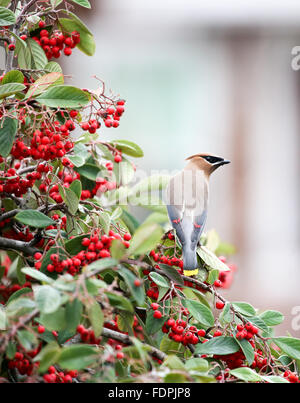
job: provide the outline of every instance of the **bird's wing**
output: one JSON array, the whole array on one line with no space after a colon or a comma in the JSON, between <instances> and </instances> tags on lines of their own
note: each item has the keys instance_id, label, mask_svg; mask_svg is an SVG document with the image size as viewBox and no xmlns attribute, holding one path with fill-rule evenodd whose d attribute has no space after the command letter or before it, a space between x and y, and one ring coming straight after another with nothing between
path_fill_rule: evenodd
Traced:
<instances>
[{"instance_id":1,"label":"bird's wing","mask_svg":"<svg viewBox=\"0 0 300 403\"><path fill-rule=\"evenodd\" d=\"M189 171L184 170L172 178L171 179L167 188L166 195L167 200L166 201L169 217L172 225L175 229L181 244L188 244L193 248L195 248L203 230L207 214L208 190L207 183L202 172L200 171L189 170Z\"/></svg>"}]
</instances>

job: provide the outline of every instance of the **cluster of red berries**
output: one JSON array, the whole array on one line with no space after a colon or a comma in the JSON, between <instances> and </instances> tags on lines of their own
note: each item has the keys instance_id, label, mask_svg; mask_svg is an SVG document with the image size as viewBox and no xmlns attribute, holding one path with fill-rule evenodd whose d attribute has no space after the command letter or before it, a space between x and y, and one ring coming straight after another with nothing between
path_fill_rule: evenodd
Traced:
<instances>
[{"instance_id":1,"label":"cluster of red berries","mask_svg":"<svg viewBox=\"0 0 300 403\"><path fill-rule=\"evenodd\" d=\"M0 172L0 175L3 179L0 185L0 193L14 194L17 198L27 193L28 189L33 188L35 181L41 179L41 173L37 172L28 173L25 178L20 177L17 172L14 168L10 168L5 172Z\"/></svg>"},{"instance_id":2,"label":"cluster of red berries","mask_svg":"<svg viewBox=\"0 0 300 403\"><path fill-rule=\"evenodd\" d=\"M287 370L289 371L285 371L284 375L284 379L285 378L291 383L300 383L300 378L296 373L292 373L294 372Z\"/></svg>"},{"instance_id":3,"label":"cluster of red berries","mask_svg":"<svg viewBox=\"0 0 300 403\"><path fill-rule=\"evenodd\" d=\"M81 128L85 131L87 131L92 134L96 133L97 129L99 129L101 127L101 123L98 121L94 119L91 119L87 122L82 122L81 124Z\"/></svg>"},{"instance_id":4,"label":"cluster of red berries","mask_svg":"<svg viewBox=\"0 0 300 403\"><path fill-rule=\"evenodd\" d=\"M72 54L72 50L80 43L80 33L76 31L72 31L71 35L67 34L63 34L61 31L56 31L51 35L47 29L41 29L38 36L32 37L43 49L49 61L53 58L60 58L62 50L66 56L70 56ZM42 20L39 25L40 28L45 28L45 24Z\"/></svg>"},{"instance_id":5,"label":"cluster of red berries","mask_svg":"<svg viewBox=\"0 0 300 403\"><path fill-rule=\"evenodd\" d=\"M244 325L237 325L237 329L236 338L240 340L244 339L249 340L251 340L254 336L258 334L259 331L257 327L252 324L252 323L249 322Z\"/></svg>"},{"instance_id":6,"label":"cluster of red berries","mask_svg":"<svg viewBox=\"0 0 300 403\"><path fill-rule=\"evenodd\" d=\"M118 100L115 105L113 105L109 106L106 110L100 110L99 109L98 114L104 118L104 123L106 127L111 128L111 127L116 128L120 125L119 124L120 119L125 111L125 100Z\"/></svg>"},{"instance_id":7,"label":"cluster of red berries","mask_svg":"<svg viewBox=\"0 0 300 403\"><path fill-rule=\"evenodd\" d=\"M40 130L35 130L31 142L30 147L25 144L22 140L17 140L14 144L11 153L14 158L21 160L30 156L36 160L42 159L46 161L64 157L66 153L72 150L74 146L73 142L68 140L68 137L71 131L75 130L75 125L73 120L69 119L62 126L56 121L53 127L49 127L48 123L42 122Z\"/></svg>"},{"instance_id":8,"label":"cluster of red berries","mask_svg":"<svg viewBox=\"0 0 300 403\"><path fill-rule=\"evenodd\" d=\"M58 371L54 366L50 366L47 374L44 374L43 378L45 383L72 383L74 378L78 377L78 371L74 370L66 371L68 372Z\"/></svg>"},{"instance_id":9,"label":"cluster of red berries","mask_svg":"<svg viewBox=\"0 0 300 403\"><path fill-rule=\"evenodd\" d=\"M205 334L205 331L201 329L200 330L195 326L189 326L187 321L181 320L180 319L176 320L170 317L164 324L162 328L163 333L166 333L170 339L178 343L182 343L185 346L189 344L197 345L200 341L198 336L203 337L203 331Z\"/></svg>"},{"instance_id":10,"label":"cluster of red berries","mask_svg":"<svg viewBox=\"0 0 300 403\"><path fill-rule=\"evenodd\" d=\"M95 195L102 196L100 195L108 191L114 190L117 187L116 182L110 182L107 180L101 177L96 178L96 182L95 186L92 191L92 194Z\"/></svg>"},{"instance_id":11,"label":"cluster of red berries","mask_svg":"<svg viewBox=\"0 0 300 403\"><path fill-rule=\"evenodd\" d=\"M9 360L8 363L8 368L11 369L17 369L20 374L29 376L33 374L34 368L36 368L39 366L39 362L33 363L32 364L32 359L39 353L41 349L41 344L39 347L34 350L23 353L19 351L16 352L13 360Z\"/></svg>"},{"instance_id":12,"label":"cluster of red berries","mask_svg":"<svg viewBox=\"0 0 300 403\"><path fill-rule=\"evenodd\" d=\"M98 344L101 342L101 338L96 338L93 330L87 329L82 325L78 325L77 328L77 333L80 334L81 338L81 340L85 343L90 344L94 344L92 345Z\"/></svg>"},{"instance_id":13,"label":"cluster of red berries","mask_svg":"<svg viewBox=\"0 0 300 403\"><path fill-rule=\"evenodd\" d=\"M79 272L81 268L99 259L110 257L111 255L109 250L112 242L117 239L121 240L126 248L130 247L129 241L131 237L130 233L125 233L123 237L120 234L110 230L109 235L105 235L94 234L89 237L83 238L82 245L85 249L76 254L76 255L63 260L56 252L50 255L51 262L47 266L48 272L53 273L53 272L60 273L66 272L74 276ZM39 270L42 264L42 260L43 256L38 251L35 255L35 267Z\"/></svg>"},{"instance_id":14,"label":"cluster of red berries","mask_svg":"<svg viewBox=\"0 0 300 403\"><path fill-rule=\"evenodd\" d=\"M4 304L7 302L11 295L20 290L26 288L31 288L31 283L26 281L23 285L16 284L8 285L0 284L0 297L1 295L0 304Z\"/></svg>"},{"instance_id":15,"label":"cluster of red berries","mask_svg":"<svg viewBox=\"0 0 300 403\"><path fill-rule=\"evenodd\" d=\"M262 351L260 350L257 351L255 351L254 356L255 354L254 360L251 366L252 370L253 369L257 368L263 372L265 371L266 373L268 365L267 367L268 359L264 356ZM253 347L253 342L252 345Z\"/></svg>"}]
</instances>

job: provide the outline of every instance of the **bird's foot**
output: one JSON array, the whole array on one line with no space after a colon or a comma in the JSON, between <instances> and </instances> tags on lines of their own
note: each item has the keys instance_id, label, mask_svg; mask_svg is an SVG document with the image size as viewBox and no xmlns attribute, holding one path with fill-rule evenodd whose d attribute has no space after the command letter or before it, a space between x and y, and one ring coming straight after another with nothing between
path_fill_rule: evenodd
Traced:
<instances>
[{"instance_id":1,"label":"bird's foot","mask_svg":"<svg viewBox=\"0 0 300 403\"><path fill-rule=\"evenodd\" d=\"M199 229L200 227L201 229L201 225L200 225L196 223L194 223L194 227Z\"/></svg>"},{"instance_id":2,"label":"bird's foot","mask_svg":"<svg viewBox=\"0 0 300 403\"><path fill-rule=\"evenodd\" d=\"M173 223L178 224L180 223L180 219L179 219L172 220Z\"/></svg>"}]
</instances>

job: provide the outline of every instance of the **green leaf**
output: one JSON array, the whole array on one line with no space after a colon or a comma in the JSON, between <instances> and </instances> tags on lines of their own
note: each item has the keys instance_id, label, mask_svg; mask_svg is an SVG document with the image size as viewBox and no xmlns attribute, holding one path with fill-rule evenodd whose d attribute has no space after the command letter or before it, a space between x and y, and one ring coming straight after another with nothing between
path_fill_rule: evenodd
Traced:
<instances>
[{"instance_id":1,"label":"green leaf","mask_svg":"<svg viewBox=\"0 0 300 403\"><path fill-rule=\"evenodd\" d=\"M62 84L64 81L63 76L61 73L55 72L51 72L53 73L46 74L41 77L32 84L29 89L26 95L26 98L35 97L40 94L46 90L51 86L59 84Z\"/></svg>"},{"instance_id":2,"label":"green leaf","mask_svg":"<svg viewBox=\"0 0 300 403\"><path fill-rule=\"evenodd\" d=\"M32 289L27 287L23 288L17 291L11 295L7 302L7 303L11 303L10 302L19 298L23 295L28 294L32 292Z\"/></svg>"},{"instance_id":3,"label":"green leaf","mask_svg":"<svg viewBox=\"0 0 300 403\"><path fill-rule=\"evenodd\" d=\"M72 370L81 370L87 367L93 363L97 358L97 351L93 347L86 345L71 345L73 346L63 348L60 355L58 359L58 363L63 369Z\"/></svg>"},{"instance_id":4,"label":"green leaf","mask_svg":"<svg viewBox=\"0 0 300 403\"><path fill-rule=\"evenodd\" d=\"M79 199L75 193L69 188L64 187L60 185L59 186L59 192L61 196L66 204L71 214L73 215L77 212L79 203Z\"/></svg>"},{"instance_id":5,"label":"green leaf","mask_svg":"<svg viewBox=\"0 0 300 403\"><path fill-rule=\"evenodd\" d=\"M230 374L236 377L237 378L242 380L246 382L258 382L262 381L262 377L257 373L253 370L249 368L245 367L241 368L238 368L230 371Z\"/></svg>"},{"instance_id":6,"label":"green leaf","mask_svg":"<svg viewBox=\"0 0 300 403\"><path fill-rule=\"evenodd\" d=\"M37 97L36 100L40 103L46 106L56 108L79 108L84 106L89 103L89 98L88 94L81 90L75 87L62 85L51 87L49 89Z\"/></svg>"},{"instance_id":7,"label":"green leaf","mask_svg":"<svg viewBox=\"0 0 300 403\"><path fill-rule=\"evenodd\" d=\"M105 292L105 293L107 296L111 305L114 306L119 309L131 312L135 312L134 311L133 307L129 300L122 296L111 292Z\"/></svg>"},{"instance_id":8,"label":"green leaf","mask_svg":"<svg viewBox=\"0 0 300 403\"><path fill-rule=\"evenodd\" d=\"M51 342L45 346L35 358L34 360L35 362L39 362L39 372L42 373L46 372L51 365L55 364L60 354L61 350L59 346L56 342Z\"/></svg>"},{"instance_id":9,"label":"green leaf","mask_svg":"<svg viewBox=\"0 0 300 403\"><path fill-rule=\"evenodd\" d=\"M152 310L147 313L147 314L145 326L146 326L146 331L148 335L152 335L161 330L161 329L163 325L166 320L166 316L163 316L159 319L153 317L153 312ZM165 311L166 315L168 314ZM159 310L162 312L160 308Z\"/></svg>"},{"instance_id":10,"label":"green leaf","mask_svg":"<svg viewBox=\"0 0 300 403\"><path fill-rule=\"evenodd\" d=\"M54 72L63 73L61 66L56 62L50 61L52 62L47 63L44 69L49 72Z\"/></svg>"},{"instance_id":11,"label":"green leaf","mask_svg":"<svg viewBox=\"0 0 300 403\"><path fill-rule=\"evenodd\" d=\"M201 354L226 355L233 354L239 351L240 350L240 346L239 345L233 337L222 336L211 339L207 342L203 344L197 345L195 350L196 354Z\"/></svg>"},{"instance_id":12,"label":"green leaf","mask_svg":"<svg viewBox=\"0 0 300 403\"><path fill-rule=\"evenodd\" d=\"M200 323L206 326L213 326L214 324L214 317L211 310L206 306L198 301L194 300L188 300L188 299L183 301L184 305L189 311L192 316Z\"/></svg>"},{"instance_id":13,"label":"green leaf","mask_svg":"<svg viewBox=\"0 0 300 403\"><path fill-rule=\"evenodd\" d=\"M32 311L36 308L36 305L34 301L28 298L19 298L17 299L12 301L8 304L6 308L6 312L7 316L12 317L24 315Z\"/></svg>"},{"instance_id":14,"label":"green leaf","mask_svg":"<svg viewBox=\"0 0 300 403\"><path fill-rule=\"evenodd\" d=\"M1 83L2 85L10 83L19 83L23 84L24 82L24 76L21 71L15 70L11 70L4 76Z\"/></svg>"},{"instance_id":15,"label":"green leaf","mask_svg":"<svg viewBox=\"0 0 300 403\"><path fill-rule=\"evenodd\" d=\"M243 302L233 302L232 305L236 311L245 316L253 316L257 313L256 312L255 308L251 305L247 303Z\"/></svg>"},{"instance_id":16,"label":"green leaf","mask_svg":"<svg viewBox=\"0 0 300 403\"><path fill-rule=\"evenodd\" d=\"M275 326L280 324L283 322L284 318L283 314L277 311L272 310L268 310L259 315L260 318L264 321L267 326Z\"/></svg>"},{"instance_id":17,"label":"green leaf","mask_svg":"<svg viewBox=\"0 0 300 403\"><path fill-rule=\"evenodd\" d=\"M240 346L247 360L249 365L253 365L252 364L254 360L255 356L254 350L250 343L245 339L240 340L236 339L237 342Z\"/></svg>"},{"instance_id":18,"label":"green leaf","mask_svg":"<svg viewBox=\"0 0 300 403\"><path fill-rule=\"evenodd\" d=\"M221 271L229 271L229 270L228 266L223 263L213 252L206 247L202 246L196 250L202 261L211 269L213 269Z\"/></svg>"},{"instance_id":19,"label":"green leaf","mask_svg":"<svg viewBox=\"0 0 300 403\"><path fill-rule=\"evenodd\" d=\"M61 306L58 310L52 313L48 314L42 314L40 317L40 323L45 326L47 330L52 331L60 331L64 330L67 326L66 309L62 307Z\"/></svg>"},{"instance_id":20,"label":"green leaf","mask_svg":"<svg viewBox=\"0 0 300 403\"><path fill-rule=\"evenodd\" d=\"M43 273L35 269L28 267L26 267L21 269L22 273L23 273L41 282L43 282L49 284L53 283L53 279L52 279Z\"/></svg>"},{"instance_id":21,"label":"green leaf","mask_svg":"<svg viewBox=\"0 0 300 403\"><path fill-rule=\"evenodd\" d=\"M298 339L290 337L277 337L279 338L274 338L272 339L275 344L286 354L290 357L294 359L300 360L300 339Z\"/></svg>"},{"instance_id":22,"label":"green leaf","mask_svg":"<svg viewBox=\"0 0 300 403\"><path fill-rule=\"evenodd\" d=\"M18 83L6 83L8 84L1 85L0 88L0 99L2 99L12 95L18 92L21 92L26 89L26 86L24 84Z\"/></svg>"},{"instance_id":23,"label":"green leaf","mask_svg":"<svg viewBox=\"0 0 300 403\"><path fill-rule=\"evenodd\" d=\"M137 254L135 255L142 254L149 252L151 249L155 248L161 239L163 232L162 228L159 225L150 223L152 224L141 225L136 231L132 239L130 247L127 253L129 255Z\"/></svg>"},{"instance_id":24,"label":"green leaf","mask_svg":"<svg viewBox=\"0 0 300 403\"><path fill-rule=\"evenodd\" d=\"M44 214L36 210L26 210L19 212L15 217L15 219L23 224L33 227L38 228L44 228L51 225L55 224L55 222L47 216Z\"/></svg>"},{"instance_id":25,"label":"green leaf","mask_svg":"<svg viewBox=\"0 0 300 403\"><path fill-rule=\"evenodd\" d=\"M61 297L59 291L48 285L44 285L37 288L36 288L34 292L37 305L38 309L44 314L49 314L53 313L58 310L61 304Z\"/></svg>"},{"instance_id":26,"label":"green leaf","mask_svg":"<svg viewBox=\"0 0 300 403\"><path fill-rule=\"evenodd\" d=\"M82 186L81 181L77 180L76 180L72 182L70 186L70 189L75 193L78 198L79 199L80 199L82 191Z\"/></svg>"},{"instance_id":27,"label":"green leaf","mask_svg":"<svg viewBox=\"0 0 300 403\"><path fill-rule=\"evenodd\" d=\"M31 49L27 46L26 42L20 39L16 41L16 52L18 59L18 64L20 68L25 69L31 69L32 63L32 58Z\"/></svg>"},{"instance_id":28,"label":"green leaf","mask_svg":"<svg viewBox=\"0 0 300 403\"><path fill-rule=\"evenodd\" d=\"M26 330L19 330L17 333L18 339L20 344L28 351L28 350L32 350L37 344L37 339L34 333L31 332Z\"/></svg>"},{"instance_id":29,"label":"green leaf","mask_svg":"<svg viewBox=\"0 0 300 403\"><path fill-rule=\"evenodd\" d=\"M265 382L273 384L274 383L288 383L290 382L286 379L282 377L278 376L261 376L261 377Z\"/></svg>"},{"instance_id":30,"label":"green leaf","mask_svg":"<svg viewBox=\"0 0 300 403\"><path fill-rule=\"evenodd\" d=\"M139 158L144 156L144 154L141 148L136 144L130 141L124 140L115 140L110 143L113 145L119 150L123 153L133 157Z\"/></svg>"},{"instance_id":31,"label":"green leaf","mask_svg":"<svg viewBox=\"0 0 300 403\"><path fill-rule=\"evenodd\" d=\"M134 283L137 278L132 272L124 267L121 267L120 271L119 269L119 274L123 277L126 283L129 288L131 293L138 305L142 306L143 304L144 306L145 297L145 293L143 285L142 285L138 287L134 285Z\"/></svg>"},{"instance_id":32,"label":"green leaf","mask_svg":"<svg viewBox=\"0 0 300 403\"><path fill-rule=\"evenodd\" d=\"M6 330L6 313L4 308L1 304L0 306L0 330Z\"/></svg>"},{"instance_id":33,"label":"green leaf","mask_svg":"<svg viewBox=\"0 0 300 403\"><path fill-rule=\"evenodd\" d=\"M134 233L137 229L139 227L139 223L137 219L127 211L123 209L123 212L121 217L123 221L130 231L132 233Z\"/></svg>"},{"instance_id":34,"label":"green leaf","mask_svg":"<svg viewBox=\"0 0 300 403\"><path fill-rule=\"evenodd\" d=\"M167 356L163 363L163 366L165 366L173 370L185 370L185 367L183 363L180 359L180 358L175 355L171 355Z\"/></svg>"},{"instance_id":35,"label":"green leaf","mask_svg":"<svg viewBox=\"0 0 300 403\"><path fill-rule=\"evenodd\" d=\"M219 275L219 270L214 269L210 271L208 276L207 281L210 284L214 284L214 282L218 279Z\"/></svg>"},{"instance_id":36,"label":"green leaf","mask_svg":"<svg viewBox=\"0 0 300 403\"><path fill-rule=\"evenodd\" d=\"M28 48L30 49L32 58L32 68L39 70L43 70L48 63L48 60L43 49L42 48L36 41L30 38L28 38L26 42L27 42Z\"/></svg>"},{"instance_id":37,"label":"green leaf","mask_svg":"<svg viewBox=\"0 0 300 403\"><path fill-rule=\"evenodd\" d=\"M190 358L192 359L188 359L185 364L185 367L187 371L193 371L206 372L208 371L209 367L207 360L200 358Z\"/></svg>"},{"instance_id":38,"label":"green leaf","mask_svg":"<svg viewBox=\"0 0 300 403\"><path fill-rule=\"evenodd\" d=\"M70 332L74 332L75 334L77 326L80 324L82 312L83 310L83 306L80 300L76 298L74 300L67 303L66 305L66 309L67 327Z\"/></svg>"},{"instance_id":39,"label":"green leaf","mask_svg":"<svg viewBox=\"0 0 300 403\"><path fill-rule=\"evenodd\" d=\"M90 9L91 7L90 2L87 0L70 0L77 4L81 5L83 7L88 8Z\"/></svg>"},{"instance_id":40,"label":"green leaf","mask_svg":"<svg viewBox=\"0 0 300 403\"><path fill-rule=\"evenodd\" d=\"M268 326L265 323L260 317L254 316L253 317L249 317L247 318L249 321L250 322L265 332L268 332L269 330Z\"/></svg>"},{"instance_id":41,"label":"green leaf","mask_svg":"<svg viewBox=\"0 0 300 403\"><path fill-rule=\"evenodd\" d=\"M11 0L0 0L0 6L2 7L6 7L10 4Z\"/></svg>"},{"instance_id":42,"label":"green leaf","mask_svg":"<svg viewBox=\"0 0 300 403\"><path fill-rule=\"evenodd\" d=\"M0 7L0 26L9 26L15 24L16 20L14 13L10 10L4 7Z\"/></svg>"},{"instance_id":43,"label":"green leaf","mask_svg":"<svg viewBox=\"0 0 300 403\"><path fill-rule=\"evenodd\" d=\"M170 286L169 282L162 276L158 273L154 272L151 272L149 275L150 277L158 286L166 288L169 288Z\"/></svg>"},{"instance_id":44,"label":"green leaf","mask_svg":"<svg viewBox=\"0 0 300 403\"><path fill-rule=\"evenodd\" d=\"M5 117L0 124L0 145L1 143L0 152L1 156L6 158L9 155L12 148L15 137L17 132L18 126L18 120L9 117Z\"/></svg>"},{"instance_id":45,"label":"green leaf","mask_svg":"<svg viewBox=\"0 0 300 403\"><path fill-rule=\"evenodd\" d=\"M96 338L100 336L103 328L104 320L104 316L100 306L98 302L94 300L93 304L92 304L87 307L88 317L94 331L95 335Z\"/></svg>"},{"instance_id":46,"label":"green leaf","mask_svg":"<svg viewBox=\"0 0 300 403\"><path fill-rule=\"evenodd\" d=\"M99 175L99 173L102 171L96 165L90 164L86 164L82 166L81 166L76 169L79 174L93 181L97 181L96 180Z\"/></svg>"},{"instance_id":47,"label":"green leaf","mask_svg":"<svg viewBox=\"0 0 300 403\"><path fill-rule=\"evenodd\" d=\"M180 344L170 339L169 339L168 335L165 335L161 341L159 349L163 352L167 354L171 354L172 352L177 351L180 349Z\"/></svg>"},{"instance_id":48,"label":"green leaf","mask_svg":"<svg viewBox=\"0 0 300 403\"><path fill-rule=\"evenodd\" d=\"M80 42L77 46L79 50L80 50L84 53L89 56L93 56L95 52L96 48L96 44L93 36L88 29L83 23L80 19L70 12L68 12L69 17L73 18L59 18L58 22L61 27L63 31L70 33L74 30L80 32Z\"/></svg>"},{"instance_id":49,"label":"green leaf","mask_svg":"<svg viewBox=\"0 0 300 403\"><path fill-rule=\"evenodd\" d=\"M178 271L174 267L166 265L167 264L159 264L159 266L162 272L171 280L176 284L179 285L183 286L184 284L184 282L181 276Z\"/></svg>"},{"instance_id":50,"label":"green leaf","mask_svg":"<svg viewBox=\"0 0 300 403\"><path fill-rule=\"evenodd\" d=\"M114 259L110 258L102 258L92 263L86 267L86 271L88 272L97 271L101 271L114 267L118 265L118 261Z\"/></svg>"}]
</instances>

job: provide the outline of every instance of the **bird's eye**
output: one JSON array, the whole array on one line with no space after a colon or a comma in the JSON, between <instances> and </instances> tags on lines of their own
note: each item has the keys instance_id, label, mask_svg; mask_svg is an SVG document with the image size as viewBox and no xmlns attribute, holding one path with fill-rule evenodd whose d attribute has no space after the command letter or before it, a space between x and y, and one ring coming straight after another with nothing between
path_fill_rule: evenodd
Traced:
<instances>
[{"instance_id":1,"label":"bird's eye","mask_svg":"<svg viewBox=\"0 0 300 403\"><path fill-rule=\"evenodd\" d=\"M212 164L222 161L223 161L223 159L219 157L209 156L203 156L203 158L207 161Z\"/></svg>"}]
</instances>

